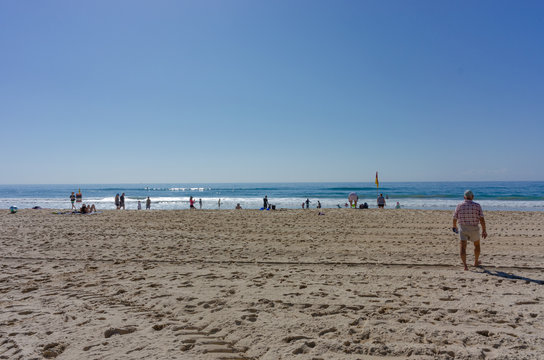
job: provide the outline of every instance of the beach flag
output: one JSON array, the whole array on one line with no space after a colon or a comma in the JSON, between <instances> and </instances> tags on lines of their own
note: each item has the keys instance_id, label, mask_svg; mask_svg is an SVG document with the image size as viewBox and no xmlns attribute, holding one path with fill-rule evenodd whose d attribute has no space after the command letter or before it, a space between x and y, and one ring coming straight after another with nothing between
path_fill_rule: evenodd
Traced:
<instances>
[{"instance_id":1,"label":"beach flag","mask_svg":"<svg viewBox=\"0 0 544 360\"><path fill-rule=\"evenodd\" d=\"M377 189L379 187L378 174L378 172L376 172L375 185L376 183Z\"/></svg>"}]
</instances>

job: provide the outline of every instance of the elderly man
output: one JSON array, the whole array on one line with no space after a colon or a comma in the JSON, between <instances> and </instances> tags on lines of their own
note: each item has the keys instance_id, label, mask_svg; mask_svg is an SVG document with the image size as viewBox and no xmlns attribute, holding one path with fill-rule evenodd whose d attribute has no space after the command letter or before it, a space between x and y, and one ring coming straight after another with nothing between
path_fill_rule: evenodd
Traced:
<instances>
[{"instance_id":1,"label":"elderly man","mask_svg":"<svg viewBox=\"0 0 544 360\"><path fill-rule=\"evenodd\" d=\"M480 253L480 241L479 224L481 224L482 230L482 236L484 239L487 237L486 226L481 205L473 201L474 195L471 190L466 190L464 194L464 202L457 205L453 218L453 230L455 233L459 233L460 241L460 254L465 270L468 270L466 259L466 248L468 239L474 243L474 254L475 258L474 263L475 268L482 263L478 260ZM457 228L457 223L459 223L460 229Z\"/></svg>"}]
</instances>

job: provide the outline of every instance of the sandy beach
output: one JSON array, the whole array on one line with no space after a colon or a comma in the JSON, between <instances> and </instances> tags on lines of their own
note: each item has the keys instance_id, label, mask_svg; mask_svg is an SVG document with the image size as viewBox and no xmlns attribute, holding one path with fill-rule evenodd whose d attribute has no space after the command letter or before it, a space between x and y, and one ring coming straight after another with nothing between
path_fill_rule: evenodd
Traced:
<instances>
[{"instance_id":1,"label":"sandy beach","mask_svg":"<svg viewBox=\"0 0 544 360\"><path fill-rule=\"evenodd\" d=\"M324 209L321 217L316 209L265 211L252 210L108 211L91 215L57 215L45 210L22 210L16 214L0 211L1 274L0 279L0 359L384 359L403 358L426 359L542 359L544 352L544 212L485 212L489 235L482 243L482 267L464 271L458 255L459 242L451 230L452 211ZM468 262L473 262L472 244L468 244Z\"/></svg>"}]
</instances>

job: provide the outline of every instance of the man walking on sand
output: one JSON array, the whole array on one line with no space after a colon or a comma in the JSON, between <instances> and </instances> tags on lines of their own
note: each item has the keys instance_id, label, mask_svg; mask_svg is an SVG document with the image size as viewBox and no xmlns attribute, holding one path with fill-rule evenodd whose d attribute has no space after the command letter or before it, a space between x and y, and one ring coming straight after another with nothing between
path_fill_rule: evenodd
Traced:
<instances>
[{"instance_id":1,"label":"man walking on sand","mask_svg":"<svg viewBox=\"0 0 544 360\"><path fill-rule=\"evenodd\" d=\"M487 237L486 226L482 209L479 203L473 202L474 195L471 190L466 190L464 194L464 202L457 205L453 218L453 230L455 233L459 233L460 243L460 256L464 266L464 270L468 270L466 259L466 248L468 239L474 243L474 266L477 267L482 263L479 261L480 249L480 239L479 224L481 224L482 230L481 236L485 239ZM457 226L458 221L460 227L458 230Z\"/></svg>"}]
</instances>

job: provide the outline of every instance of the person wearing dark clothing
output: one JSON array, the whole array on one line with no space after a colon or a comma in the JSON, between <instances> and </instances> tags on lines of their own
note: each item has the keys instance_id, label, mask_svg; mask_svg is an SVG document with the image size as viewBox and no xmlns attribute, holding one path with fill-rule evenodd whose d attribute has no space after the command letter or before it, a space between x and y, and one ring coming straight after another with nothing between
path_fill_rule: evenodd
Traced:
<instances>
[{"instance_id":1,"label":"person wearing dark clothing","mask_svg":"<svg viewBox=\"0 0 544 360\"><path fill-rule=\"evenodd\" d=\"M378 198L377 197L377 202L378 208L384 208L386 206L386 202L384 196L383 198L383 194L380 194Z\"/></svg>"},{"instance_id":2,"label":"person wearing dark clothing","mask_svg":"<svg viewBox=\"0 0 544 360\"><path fill-rule=\"evenodd\" d=\"M72 204L72 209L76 209L75 205L74 205L76 198L74 192L72 192L70 196L71 206Z\"/></svg>"},{"instance_id":3,"label":"person wearing dark clothing","mask_svg":"<svg viewBox=\"0 0 544 360\"><path fill-rule=\"evenodd\" d=\"M88 214L94 212L96 212L96 208L94 204L87 206L84 204L82 204L82 206L79 211L80 213L84 214Z\"/></svg>"}]
</instances>

